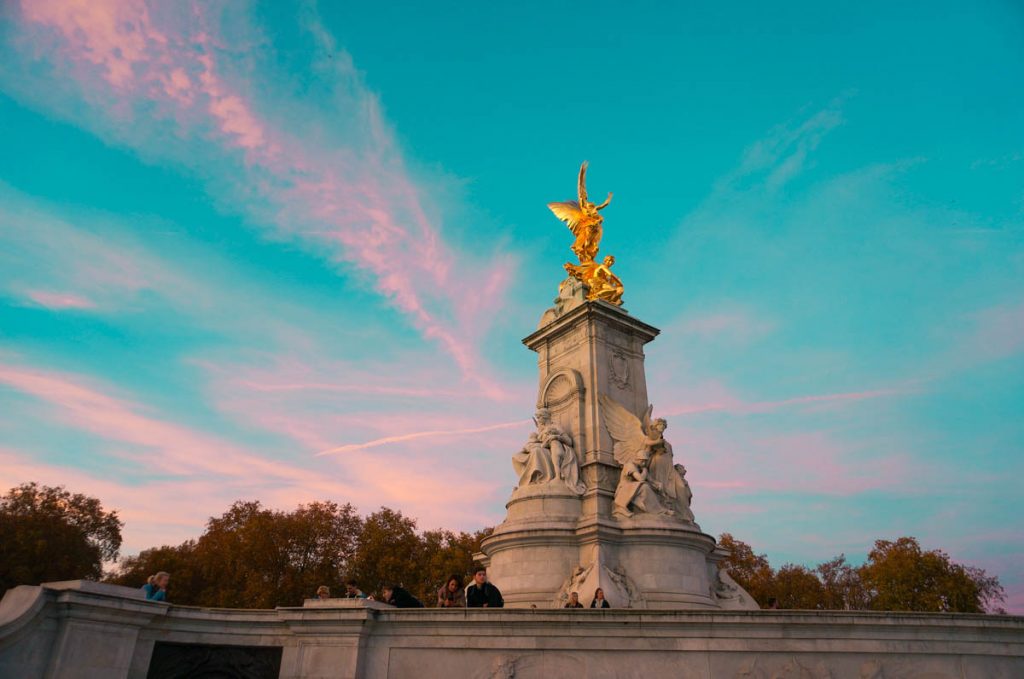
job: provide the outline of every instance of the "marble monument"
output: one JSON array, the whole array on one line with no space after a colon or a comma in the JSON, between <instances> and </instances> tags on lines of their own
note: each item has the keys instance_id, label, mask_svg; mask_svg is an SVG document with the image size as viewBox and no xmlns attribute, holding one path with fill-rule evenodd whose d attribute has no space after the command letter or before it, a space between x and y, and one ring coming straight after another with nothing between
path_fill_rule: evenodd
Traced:
<instances>
[{"instance_id":1,"label":"marble monument","mask_svg":"<svg viewBox=\"0 0 1024 679\"><path fill-rule=\"evenodd\" d=\"M597 263L604 218L598 213L611 199L598 206L586 199L586 162L580 169L577 200L548 204L553 213L568 224L576 240L570 248L580 261L563 266L570 276L561 283L553 306L543 313L538 328L522 341L538 355L539 383L535 417L536 429L511 460L518 482L507 505L507 519L484 541L479 558L502 588L508 607L561 607L573 590L586 602L600 586L614 608L755 609L757 604L719 567L726 554L700 528L691 509L692 494L683 465L676 462L672 445L665 439L666 420L654 417L647 393L643 349L660 331L630 315L622 306L624 285L608 268L614 257Z\"/></svg>"}]
</instances>

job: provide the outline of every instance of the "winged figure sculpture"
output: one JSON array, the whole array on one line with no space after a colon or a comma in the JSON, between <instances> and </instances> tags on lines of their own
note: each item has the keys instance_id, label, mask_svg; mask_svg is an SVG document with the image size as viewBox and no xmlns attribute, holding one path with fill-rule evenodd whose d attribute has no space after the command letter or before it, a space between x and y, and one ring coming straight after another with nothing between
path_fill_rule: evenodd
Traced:
<instances>
[{"instance_id":1,"label":"winged figure sculpture","mask_svg":"<svg viewBox=\"0 0 1024 679\"><path fill-rule=\"evenodd\" d=\"M692 496L687 482L674 464L672 447L664 438L663 434L667 425L664 419L652 419L653 406L648 406L642 420L609 396L602 394L600 398L604 423L614 443L613 452L616 462L623 466L615 496L615 513L620 516L631 516L636 512L673 516L684 521L693 521L693 515L689 507Z\"/></svg>"},{"instance_id":2,"label":"winged figure sculpture","mask_svg":"<svg viewBox=\"0 0 1024 679\"><path fill-rule=\"evenodd\" d=\"M588 164L585 160L580 167L578 183L578 200L548 203L549 209L561 220L567 224L575 237L575 241L571 248L582 264L593 262L597 254L602 233L602 216L598 213L609 204L612 198L611 191L603 203L596 205L588 200L586 188L586 173Z\"/></svg>"}]
</instances>

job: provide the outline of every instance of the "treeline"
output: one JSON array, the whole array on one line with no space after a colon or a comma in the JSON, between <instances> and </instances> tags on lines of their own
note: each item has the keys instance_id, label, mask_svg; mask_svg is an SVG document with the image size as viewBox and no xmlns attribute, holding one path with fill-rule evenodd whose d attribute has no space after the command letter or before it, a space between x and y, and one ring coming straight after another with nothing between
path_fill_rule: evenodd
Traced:
<instances>
[{"instance_id":1,"label":"treeline","mask_svg":"<svg viewBox=\"0 0 1024 679\"><path fill-rule=\"evenodd\" d=\"M267 608L302 605L303 599L312 597L320 584L329 586L334 596L341 596L344 579L355 578L364 591L379 593L384 584L400 584L429 605L435 600L437 590L451 573L466 577L473 567L472 555L489 531L470 533L439 530L417 532L415 520L387 507L362 518L351 505L325 501L302 505L290 513L265 508L258 502L234 502L222 516L209 519L205 532L197 540L145 550L137 556L125 558L107 582L138 587L153 573L167 570L172 576L168 599L173 603L217 607L244 608Z\"/></svg>"},{"instance_id":2,"label":"treeline","mask_svg":"<svg viewBox=\"0 0 1024 679\"><path fill-rule=\"evenodd\" d=\"M105 581L137 588L158 570L172 573L168 598L172 603L216 607L261 608L298 605L325 584L338 596L344 579L355 578L364 591L378 593L384 584L399 584L431 606L436 592L450 574L468 577L474 564L472 558L491 529L470 533L441 530L417 532L416 521L387 507L362 518L351 505L325 501L302 505L290 512L271 510L256 502L237 501L222 516L210 518L202 535L177 545L155 547L121 560ZM764 554L756 554L751 546L724 533L719 542L732 553L725 564L733 578L765 608L774 600L779 607L795 609L1000 612L1004 594L998 580L981 569L955 563L941 550L924 551L913 537L877 541L865 564L853 567L842 554L813 568L791 564L774 569ZM0 498L0 594L15 585L74 579L101 579L103 564L118 560L123 524L115 511L104 510L99 500L58 488L23 484Z\"/></svg>"},{"instance_id":3,"label":"treeline","mask_svg":"<svg viewBox=\"0 0 1024 679\"><path fill-rule=\"evenodd\" d=\"M772 568L764 554L756 554L750 546L727 533L720 536L720 544L732 553L725 563L734 580L750 593L763 608L774 602L779 608L800 609L955 612L970 613L1006 613L999 605L1006 597L997 577L988 575L983 569L954 563L942 550L924 551L914 537L902 537L894 541L876 540L865 563L860 566L850 565L842 554L813 568L788 563L777 569Z\"/></svg>"}]
</instances>

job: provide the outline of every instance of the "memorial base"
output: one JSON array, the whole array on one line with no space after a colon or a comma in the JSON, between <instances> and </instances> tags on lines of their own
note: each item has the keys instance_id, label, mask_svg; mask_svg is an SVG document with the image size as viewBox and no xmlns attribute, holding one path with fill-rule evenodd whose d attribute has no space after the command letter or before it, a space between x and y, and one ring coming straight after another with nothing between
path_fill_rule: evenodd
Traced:
<instances>
[{"instance_id":1,"label":"memorial base","mask_svg":"<svg viewBox=\"0 0 1024 679\"><path fill-rule=\"evenodd\" d=\"M1009 616L813 611L739 611L399 609L360 600L311 601L309 606L268 610L235 610L182 607L144 601L136 591L96 583L72 582L11 589L0 604L0 677L71 679L146 679L167 660L161 649L171 648L193 662L202 648L220 676L292 679L502 679L657 677L692 679L764 679L790 677L809 679L1014 679L1024 676L1024 618ZM258 662L263 655L275 662Z\"/></svg>"}]
</instances>

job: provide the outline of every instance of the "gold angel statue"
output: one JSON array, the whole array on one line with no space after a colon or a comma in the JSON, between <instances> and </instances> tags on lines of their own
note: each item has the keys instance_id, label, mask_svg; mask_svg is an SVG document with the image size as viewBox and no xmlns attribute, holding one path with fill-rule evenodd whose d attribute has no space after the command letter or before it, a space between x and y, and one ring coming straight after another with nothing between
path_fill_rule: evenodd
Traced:
<instances>
[{"instance_id":1,"label":"gold angel statue","mask_svg":"<svg viewBox=\"0 0 1024 679\"><path fill-rule=\"evenodd\" d=\"M588 164L585 160L580 167L578 183L578 201L550 202L547 207L559 218L567 224L575 237L575 241L571 248L582 264L595 261L602 233L602 216L598 213L609 204L612 198L611 191L602 204L596 205L588 200L585 183Z\"/></svg>"},{"instance_id":2,"label":"gold angel statue","mask_svg":"<svg viewBox=\"0 0 1024 679\"><path fill-rule=\"evenodd\" d=\"M584 283L588 289L587 298L591 300L601 299L616 305L621 305L623 286L620 279L611 272L610 268L614 261L614 257L608 256L601 262L596 261L602 234L603 217L598 213L609 204L612 198L611 191L603 203L596 205L588 200L586 189L586 173L588 164L585 160L581 165L578 182L578 200L548 203L548 207L557 217L568 225L575 238L571 249L579 260L579 264L565 263L565 269L570 275Z\"/></svg>"}]
</instances>

